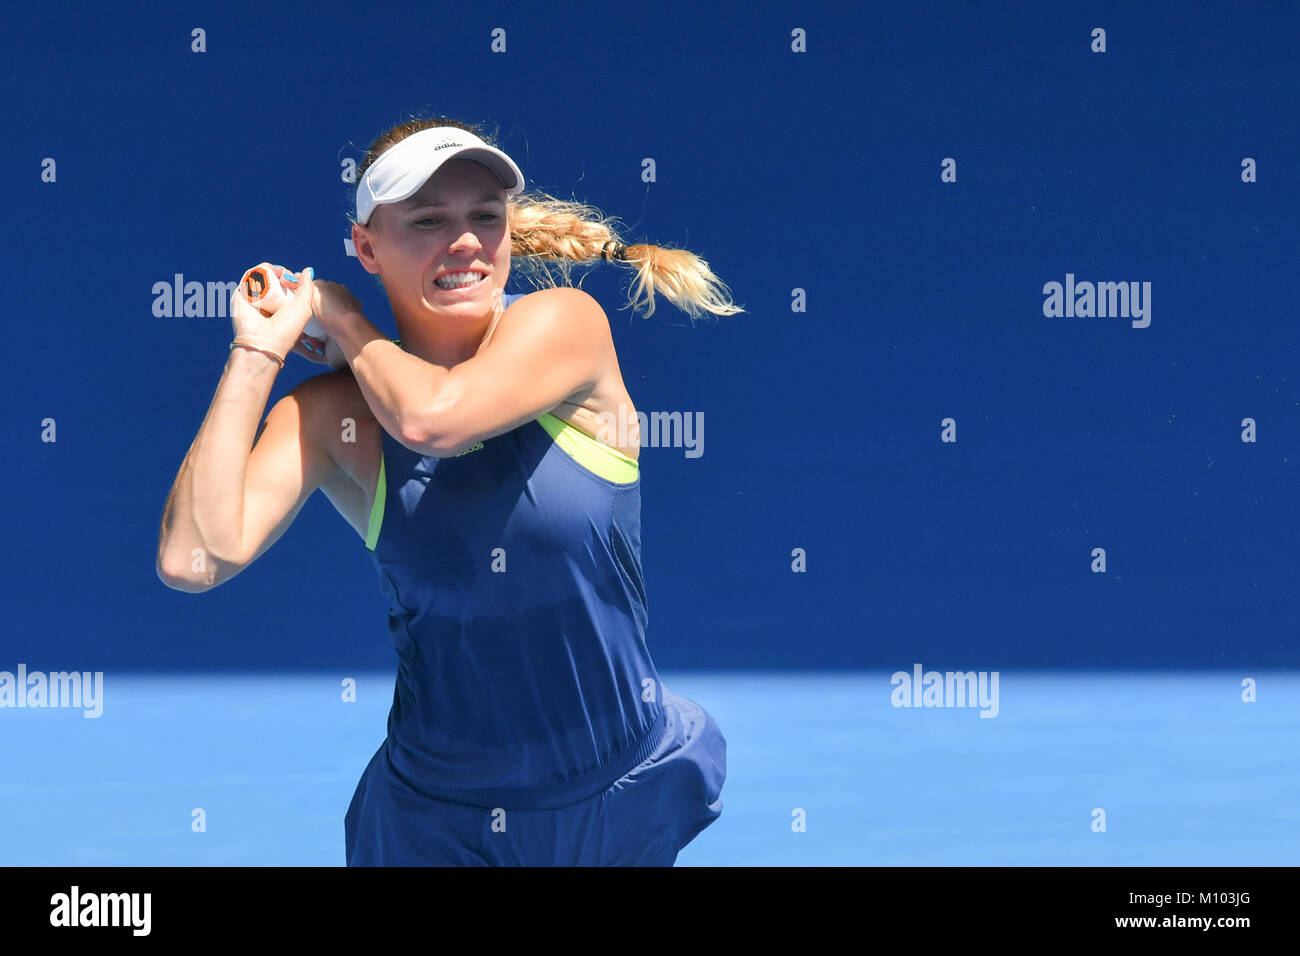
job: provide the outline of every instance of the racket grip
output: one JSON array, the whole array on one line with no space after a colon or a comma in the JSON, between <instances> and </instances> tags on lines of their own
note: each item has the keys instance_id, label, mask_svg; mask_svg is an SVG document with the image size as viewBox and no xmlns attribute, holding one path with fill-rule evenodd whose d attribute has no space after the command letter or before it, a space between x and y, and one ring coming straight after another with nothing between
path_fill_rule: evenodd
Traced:
<instances>
[{"instance_id":1,"label":"racket grip","mask_svg":"<svg viewBox=\"0 0 1300 956\"><path fill-rule=\"evenodd\" d=\"M249 303L265 313L275 313L293 294L285 289L269 263L261 263L245 273L240 281L240 289ZM328 337L316 316L311 316L302 333L327 341Z\"/></svg>"}]
</instances>

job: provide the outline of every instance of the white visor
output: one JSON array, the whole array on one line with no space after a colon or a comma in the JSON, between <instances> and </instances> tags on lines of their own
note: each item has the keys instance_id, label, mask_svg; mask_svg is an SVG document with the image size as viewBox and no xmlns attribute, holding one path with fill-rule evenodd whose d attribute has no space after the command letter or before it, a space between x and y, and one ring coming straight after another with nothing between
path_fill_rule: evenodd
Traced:
<instances>
[{"instance_id":1,"label":"white visor","mask_svg":"<svg viewBox=\"0 0 1300 956\"><path fill-rule=\"evenodd\" d=\"M473 134L456 127L435 127L412 134L384 152L367 170L358 185L356 196L356 221L361 224L368 224L376 205L400 202L414 195L447 160L454 158L469 159L479 162L495 174L510 196L524 190L523 173L510 157ZM349 255L356 255L350 239L344 239Z\"/></svg>"}]
</instances>

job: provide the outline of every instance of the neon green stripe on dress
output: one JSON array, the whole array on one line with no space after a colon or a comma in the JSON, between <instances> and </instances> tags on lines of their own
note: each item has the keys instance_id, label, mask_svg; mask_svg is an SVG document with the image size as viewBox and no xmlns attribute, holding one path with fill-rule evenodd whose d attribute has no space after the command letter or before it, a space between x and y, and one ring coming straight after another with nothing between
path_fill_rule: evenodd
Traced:
<instances>
[{"instance_id":1,"label":"neon green stripe on dress","mask_svg":"<svg viewBox=\"0 0 1300 956\"><path fill-rule=\"evenodd\" d=\"M365 541L365 547L369 550L374 551L378 539L383 518L386 498L386 481L385 466L381 444L381 461L375 497L369 519L368 530Z\"/></svg>"},{"instance_id":2,"label":"neon green stripe on dress","mask_svg":"<svg viewBox=\"0 0 1300 956\"><path fill-rule=\"evenodd\" d=\"M581 465L599 476L614 483L632 483L638 478L639 466L637 461L607 444L592 437L548 412L539 417L538 421L560 448Z\"/></svg>"}]
</instances>

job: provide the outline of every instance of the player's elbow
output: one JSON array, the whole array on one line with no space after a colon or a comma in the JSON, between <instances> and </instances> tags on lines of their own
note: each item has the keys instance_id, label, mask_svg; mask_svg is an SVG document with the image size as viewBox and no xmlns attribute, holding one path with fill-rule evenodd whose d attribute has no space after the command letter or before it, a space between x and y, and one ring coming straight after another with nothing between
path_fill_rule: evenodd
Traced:
<instances>
[{"instance_id":1,"label":"player's elbow","mask_svg":"<svg viewBox=\"0 0 1300 956\"><path fill-rule=\"evenodd\" d=\"M170 589L186 593L201 593L210 589L213 584L209 581L201 580L193 574L176 570L160 562L156 566L157 575L162 583Z\"/></svg>"},{"instance_id":2,"label":"player's elbow","mask_svg":"<svg viewBox=\"0 0 1300 956\"><path fill-rule=\"evenodd\" d=\"M156 572L159 579L167 588L185 593L197 594L211 590L231 576L227 563L207 551L199 562L195 560L195 550L204 550L196 549L189 552L160 552L156 560Z\"/></svg>"},{"instance_id":3,"label":"player's elbow","mask_svg":"<svg viewBox=\"0 0 1300 956\"><path fill-rule=\"evenodd\" d=\"M401 444L407 448L424 456L440 458L449 456L446 436L423 421L411 420L403 420L398 438Z\"/></svg>"},{"instance_id":4,"label":"player's elbow","mask_svg":"<svg viewBox=\"0 0 1300 956\"><path fill-rule=\"evenodd\" d=\"M424 455L439 458L452 457L473 443L473 436L467 434L461 422L461 406L449 389L441 393L418 409L402 417L400 440L403 445Z\"/></svg>"}]
</instances>

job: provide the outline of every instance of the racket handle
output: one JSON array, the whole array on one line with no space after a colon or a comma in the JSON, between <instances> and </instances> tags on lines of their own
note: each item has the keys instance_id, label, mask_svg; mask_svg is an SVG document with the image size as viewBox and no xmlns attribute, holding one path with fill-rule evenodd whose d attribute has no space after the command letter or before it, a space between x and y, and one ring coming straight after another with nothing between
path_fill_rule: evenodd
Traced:
<instances>
[{"instance_id":1,"label":"racket handle","mask_svg":"<svg viewBox=\"0 0 1300 956\"><path fill-rule=\"evenodd\" d=\"M245 298L255 307L265 313L275 313L293 294L285 289L269 263L261 263L246 272L240 281L240 288ZM329 339L317 317L311 316L304 328L303 333L323 340Z\"/></svg>"}]
</instances>

